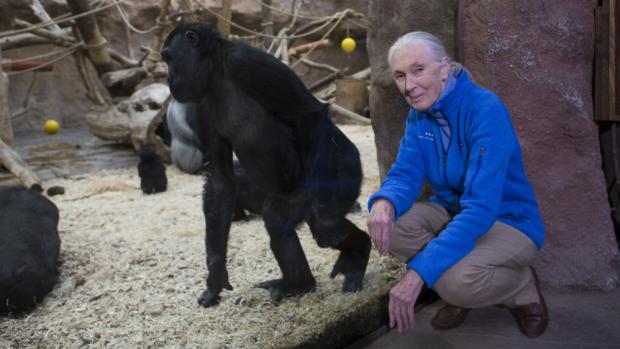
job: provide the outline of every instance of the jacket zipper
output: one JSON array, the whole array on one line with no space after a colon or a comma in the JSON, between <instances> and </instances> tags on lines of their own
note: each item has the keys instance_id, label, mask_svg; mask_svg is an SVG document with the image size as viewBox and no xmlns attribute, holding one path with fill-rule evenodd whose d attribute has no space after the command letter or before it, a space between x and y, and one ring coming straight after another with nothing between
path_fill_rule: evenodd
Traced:
<instances>
[{"instance_id":1,"label":"jacket zipper","mask_svg":"<svg viewBox=\"0 0 620 349\"><path fill-rule=\"evenodd\" d=\"M442 153L442 158L443 172L445 184L449 187L447 172L447 156L453 139L452 128L449 122L448 123L448 127L450 131L450 137L449 142L445 150L443 147L443 143L442 138L440 138ZM442 137L441 129L439 129L439 136Z\"/></svg>"},{"instance_id":2,"label":"jacket zipper","mask_svg":"<svg viewBox=\"0 0 620 349\"><path fill-rule=\"evenodd\" d=\"M485 156L485 150L484 146L480 146L479 151L479 157L478 159L473 177L470 183L470 187L468 189L470 196L472 193L472 189L473 184L477 177L480 170L482 158Z\"/></svg>"}]
</instances>

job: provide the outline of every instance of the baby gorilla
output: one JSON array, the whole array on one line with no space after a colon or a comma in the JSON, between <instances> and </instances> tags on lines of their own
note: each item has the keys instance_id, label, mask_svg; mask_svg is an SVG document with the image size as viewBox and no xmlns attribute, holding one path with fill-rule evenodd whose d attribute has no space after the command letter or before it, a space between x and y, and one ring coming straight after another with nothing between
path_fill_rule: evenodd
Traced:
<instances>
[{"instance_id":1,"label":"baby gorilla","mask_svg":"<svg viewBox=\"0 0 620 349\"><path fill-rule=\"evenodd\" d=\"M138 164L138 173L141 180L141 188L144 193L147 194L162 192L166 191L167 187L167 181L165 165L159 156L156 154L154 146L150 144L141 144L139 152L140 161Z\"/></svg>"}]
</instances>

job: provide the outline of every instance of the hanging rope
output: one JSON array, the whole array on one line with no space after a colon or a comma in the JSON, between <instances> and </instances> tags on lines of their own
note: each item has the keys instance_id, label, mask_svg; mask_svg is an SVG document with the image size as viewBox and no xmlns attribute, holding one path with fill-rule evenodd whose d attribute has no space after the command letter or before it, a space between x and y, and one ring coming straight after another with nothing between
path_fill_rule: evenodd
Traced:
<instances>
[{"instance_id":1,"label":"hanging rope","mask_svg":"<svg viewBox=\"0 0 620 349\"><path fill-rule=\"evenodd\" d=\"M29 57L16 59L10 59L11 63L18 63L25 62L37 59L44 58L52 56L56 56L56 55L65 53L69 51L73 52L76 49L85 45L81 42L61 50L58 50L42 54Z\"/></svg>"},{"instance_id":2,"label":"hanging rope","mask_svg":"<svg viewBox=\"0 0 620 349\"><path fill-rule=\"evenodd\" d=\"M146 34L150 33L155 30L162 27L163 26L167 24L165 23L161 23L157 20L156 19L156 24L150 28L146 30L141 30L137 28L131 24L127 15L123 8L122 8L120 4L116 4L116 6L115 6L118 11L121 18L127 27L136 33L141 34Z\"/></svg>"},{"instance_id":3,"label":"hanging rope","mask_svg":"<svg viewBox=\"0 0 620 349\"><path fill-rule=\"evenodd\" d=\"M233 26L237 28L245 31L254 35L274 39L281 39L283 38L288 40L301 38L309 36L315 33L320 31L329 25L333 21L337 18L341 16L342 13L346 13L349 11L347 10L337 13L330 17L324 17L330 19L318 27L305 33L282 37L275 35L264 34L242 26L224 17L215 11L207 7L202 7L217 17L229 23ZM334 29L332 29L328 32L330 32ZM340 21L338 19L338 24Z\"/></svg>"},{"instance_id":4,"label":"hanging rope","mask_svg":"<svg viewBox=\"0 0 620 349\"><path fill-rule=\"evenodd\" d=\"M50 22L39 23L28 28L26 28L0 33L0 38L11 36L24 33L29 32L35 29L43 28L51 25L63 23L71 20L87 16L92 14L97 13L122 3L126 2L128 0L117 0L110 4L104 5L95 9L61 19L57 20L53 20Z\"/></svg>"},{"instance_id":5,"label":"hanging rope","mask_svg":"<svg viewBox=\"0 0 620 349\"><path fill-rule=\"evenodd\" d=\"M296 16L300 18L318 20L325 20L329 18L331 17L329 16L312 16L296 14L292 13L289 11L280 8L276 6L266 4L263 0L253 0L260 4L277 12L288 15L289 16ZM364 21L368 22L368 23L363 25L363 24L358 23L350 19L348 20L352 23L364 28L368 28L369 22L366 18L361 18L362 21Z\"/></svg>"}]
</instances>

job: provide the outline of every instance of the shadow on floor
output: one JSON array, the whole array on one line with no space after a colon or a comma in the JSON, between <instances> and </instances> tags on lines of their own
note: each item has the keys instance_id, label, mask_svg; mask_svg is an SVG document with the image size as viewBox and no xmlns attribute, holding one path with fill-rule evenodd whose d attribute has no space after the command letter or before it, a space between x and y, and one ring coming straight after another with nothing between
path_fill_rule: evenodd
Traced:
<instances>
[{"instance_id":1,"label":"shadow on floor","mask_svg":"<svg viewBox=\"0 0 620 349\"><path fill-rule=\"evenodd\" d=\"M434 313L446 303L439 301L424 307L416 314L417 327L411 331L400 335L395 329L385 333L364 348L371 349L387 348L394 349L422 349L483 349L487 348L518 349L569 349L620 348L620 288L608 293L588 292L545 292L545 298L550 312L550 323L545 333L537 338L528 338L521 334L508 310L495 307L490 307L472 310L463 324L459 328L443 331L435 330L429 325Z\"/></svg>"}]
</instances>

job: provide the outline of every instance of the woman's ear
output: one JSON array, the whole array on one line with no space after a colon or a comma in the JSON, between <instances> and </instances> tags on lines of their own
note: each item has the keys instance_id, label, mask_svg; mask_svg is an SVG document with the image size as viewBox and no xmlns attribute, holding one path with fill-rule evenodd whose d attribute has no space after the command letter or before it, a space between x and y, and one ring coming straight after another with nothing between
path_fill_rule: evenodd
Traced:
<instances>
[{"instance_id":1,"label":"woman's ear","mask_svg":"<svg viewBox=\"0 0 620 349\"><path fill-rule=\"evenodd\" d=\"M449 75L450 70L451 68L449 59L446 55L441 59L440 66L440 76L442 80L442 81L446 81Z\"/></svg>"}]
</instances>

